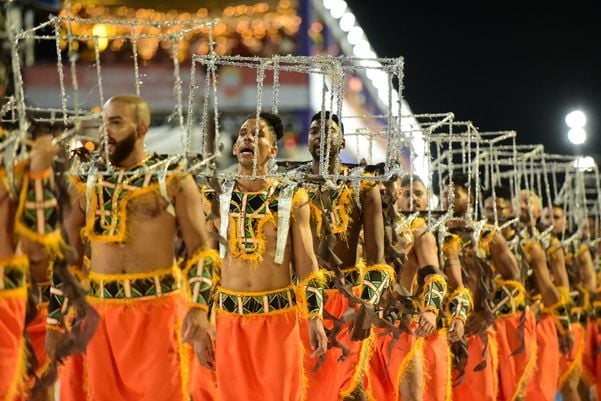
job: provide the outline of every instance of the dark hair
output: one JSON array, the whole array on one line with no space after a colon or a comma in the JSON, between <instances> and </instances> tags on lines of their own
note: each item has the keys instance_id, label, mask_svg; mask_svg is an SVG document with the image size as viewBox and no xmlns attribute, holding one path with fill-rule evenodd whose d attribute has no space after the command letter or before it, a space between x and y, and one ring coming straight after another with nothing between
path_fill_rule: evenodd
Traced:
<instances>
[{"instance_id":1,"label":"dark hair","mask_svg":"<svg viewBox=\"0 0 601 401\"><path fill-rule=\"evenodd\" d=\"M475 186L468 176L468 175L462 172L453 173L453 176L445 178L445 184L449 186L449 178L450 178L450 181L454 187L459 187L463 188L466 192L470 191L469 192L471 196L475 197Z\"/></svg>"},{"instance_id":2,"label":"dark hair","mask_svg":"<svg viewBox=\"0 0 601 401\"><path fill-rule=\"evenodd\" d=\"M329 110L324 112L320 111L313 115L311 119L311 123L314 121L324 119L321 115L325 115L325 120L332 120L339 126L341 134L344 135L344 126L337 115L332 113L331 114Z\"/></svg>"},{"instance_id":3,"label":"dark hair","mask_svg":"<svg viewBox=\"0 0 601 401\"><path fill-rule=\"evenodd\" d=\"M259 112L259 118L265 121L272 129L276 137L276 142L282 138L284 134L284 129L283 124L281 118L277 115L273 113L267 112ZM246 120L252 119L256 119L256 113L248 116Z\"/></svg>"},{"instance_id":4,"label":"dark hair","mask_svg":"<svg viewBox=\"0 0 601 401\"><path fill-rule=\"evenodd\" d=\"M563 211L564 207L564 206L558 203L551 203L550 206L551 209L562 209Z\"/></svg>"},{"instance_id":5,"label":"dark hair","mask_svg":"<svg viewBox=\"0 0 601 401\"><path fill-rule=\"evenodd\" d=\"M511 200L512 197L511 192L509 188L505 186L494 186L494 192L495 198L497 198L507 200ZM483 198L485 200L493 196L493 192L491 188L484 193Z\"/></svg>"},{"instance_id":6,"label":"dark hair","mask_svg":"<svg viewBox=\"0 0 601 401\"><path fill-rule=\"evenodd\" d=\"M414 174L404 174L400 179L400 186L403 187L410 186L411 182L415 183L416 182L420 183L425 186L424 182L423 181L418 175Z\"/></svg>"}]
</instances>

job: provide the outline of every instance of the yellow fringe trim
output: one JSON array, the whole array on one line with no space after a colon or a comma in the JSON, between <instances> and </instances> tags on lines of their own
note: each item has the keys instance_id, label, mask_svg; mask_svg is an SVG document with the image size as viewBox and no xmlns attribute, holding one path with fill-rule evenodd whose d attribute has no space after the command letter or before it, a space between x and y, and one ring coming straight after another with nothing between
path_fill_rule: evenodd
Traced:
<instances>
[{"instance_id":1,"label":"yellow fringe trim","mask_svg":"<svg viewBox=\"0 0 601 401\"><path fill-rule=\"evenodd\" d=\"M512 302L513 306L517 307L518 306L525 306L526 298L526 291L524 287L520 282L513 280L505 280L501 278L495 279L495 284L500 287L501 286L505 286L512 287L518 289L518 295L514 296Z\"/></svg>"},{"instance_id":2,"label":"yellow fringe trim","mask_svg":"<svg viewBox=\"0 0 601 401\"><path fill-rule=\"evenodd\" d=\"M4 396L4 400L9 401L15 400L19 393L21 393L24 389L26 378L27 363L26 362L27 358L27 354L24 337L19 340L17 364L15 367L15 373L13 378Z\"/></svg>"},{"instance_id":3,"label":"yellow fringe trim","mask_svg":"<svg viewBox=\"0 0 601 401\"><path fill-rule=\"evenodd\" d=\"M346 242L346 236L349 224L353 221L350 216L354 207L354 192L352 188L346 187L340 194L335 205L333 205L333 213L342 220L336 225L332 224L331 227L332 234L340 235L340 237ZM311 211L311 217L315 224L317 236L321 237L321 230L323 222L322 214L324 213L318 205L312 201L309 202ZM308 200L308 194L306 199Z\"/></svg>"},{"instance_id":4,"label":"yellow fringe trim","mask_svg":"<svg viewBox=\"0 0 601 401\"><path fill-rule=\"evenodd\" d=\"M27 287L21 287L19 288L3 290L0 290L0 299L3 298L27 297Z\"/></svg>"},{"instance_id":5,"label":"yellow fringe trim","mask_svg":"<svg viewBox=\"0 0 601 401\"><path fill-rule=\"evenodd\" d=\"M453 394L452 389L452 352L448 341L446 342L447 348L447 371L446 390L446 394L445 401L452 401ZM444 329L439 332L444 333L445 339L448 333L446 329Z\"/></svg>"},{"instance_id":6,"label":"yellow fringe trim","mask_svg":"<svg viewBox=\"0 0 601 401\"><path fill-rule=\"evenodd\" d=\"M136 198L152 193L160 194L160 185L156 183L128 192L118 203L118 210L111 216L121 223L120 224L115 235L99 235L94 233L94 227L96 219L96 213L98 209L98 202L97 185L92 196L90 205L91 209L88 213L89 217L82 231L82 235L92 240L106 243L111 242L122 242L126 240L127 236L127 209L130 201ZM166 187L168 187L174 178L173 176L166 177Z\"/></svg>"},{"instance_id":7,"label":"yellow fringe trim","mask_svg":"<svg viewBox=\"0 0 601 401\"><path fill-rule=\"evenodd\" d=\"M584 331L578 344L574 344L574 347L576 347L576 354L573 360L568 368L564 373L559 379L558 384L559 382L558 388L561 388L569 378L575 371L579 373L582 369L582 361L584 352L585 340L585 333Z\"/></svg>"},{"instance_id":8,"label":"yellow fringe trim","mask_svg":"<svg viewBox=\"0 0 601 401\"><path fill-rule=\"evenodd\" d=\"M553 237L549 246L547 250L549 257L554 259L558 256L556 255L558 251L562 250L562 247L560 242L557 238Z\"/></svg>"},{"instance_id":9,"label":"yellow fringe trim","mask_svg":"<svg viewBox=\"0 0 601 401\"><path fill-rule=\"evenodd\" d=\"M59 229L57 229L48 234L39 234L23 224L22 219L27 199L29 177L26 173L21 191L15 221L15 232L21 236L42 244L48 253L52 256L59 257L63 257L62 249L66 246Z\"/></svg>"},{"instance_id":10,"label":"yellow fringe trim","mask_svg":"<svg viewBox=\"0 0 601 401\"><path fill-rule=\"evenodd\" d=\"M181 333L182 322L178 321L176 325L176 335L178 346L178 352L180 360L181 389L182 391L182 401L189 401L189 390L188 388L190 376L189 363L190 346L188 344L184 344L182 340Z\"/></svg>"},{"instance_id":11,"label":"yellow fringe trim","mask_svg":"<svg viewBox=\"0 0 601 401\"><path fill-rule=\"evenodd\" d=\"M258 221L256 233L256 249L249 254L244 248L240 248L239 244L241 239L240 234L244 235L244 233L239 233L236 219L230 215L229 218L229 234L228 236L230 252L232 256L251 263L257 263L261 261L265 248L264 226L269 222L273 224L275 220L272 213L268 213Z\"/></svg>"},{"instance_id":12,"label":"yellow fringe trim","mask_svg":"<svg viewBox=\"0 0 601 401\"><path fill-rule=\"evenodd\" d=\"M369 337L362 341L359 359L355 368L350 384L346 389L342 389L339 394L340 398L344 399L350 396L363 381L365 374L367 374L369 367L369 363L376 345L376 337L374 331L370 329L370 333Z\"/></svg>"},{"instance_id":13,"label":"yellow fringe trim","mask_svg":"<svg viewBox=\"0 0 601 401\"><path fill-rule=\"evenodd\" d=\"M453 291L448 297L445 307L445 312L448 317L448 324L450 325L454 319L451 312L450 307L451 301L456 297L466 295L468 300L468 309L466 318L470 317L470 312L473 311L474 306L473 305L473 299L471 290L468 288L462 287L464 288L458 288Z\"/></svg>"},{"instance_id":14,"label":"yellow fringe trim","mask_svg":"<svg viewBox=\"0 0 601 401\"><path fill-rule=\"evenodd\" d=\"M534 374L537 367L538 354L538 346L535 335L532 342L532 347L531 354L529 358L525 369L521 377L519 378L515 393L511 399L511 401L516 401L524 396L525 391L527 385Z\"/></svg>"},{"instance_id":15,"label":"yellow fringe trim","mask_svg":"<svg viewBox=\"0 0 601 401\"><path fill-rule=\"evenodd\" d=\"M393 384L394 389L395 400L398 400L400 396L400 385L406 372L414 358L423 356L424 338L422 337L417 338L410 350L402 361L399 368L395 382Z\"/></svg>"},{"instance_id":16,"label":"yellow fringe trim","mask_svg":"<svg viewBox=\"0 0 601 401\"><path fill-rule=\"evenodd\" d=\"M360 272L363 278L368 272L373 271L381 271L387 273L390 279L390 283L394 283L396 280L396 273L395 269L391 266L387 264L376 264L368 266L362 268Z\"/></svg>"},{"instance_id":17,"label":"yellow fringe trim","mask_svg":"<svg viewBox=\"0 0 601 401\"><path fill-rule=\"evenodd\" d=\"M460 237L454 234L450 234L449 239L444 241L443 246L443 252L445 255L452 251L457 251L458 253L462 246L462 242Z\"/></svg>"},{"instance_id":18,"label":"yellow fringe trim","mask_svg":"<svg viewBox=\"0 0 601 401\"><path fill-rule=\"evenodd\" d=\"M523 252L529 255L532 250L532 248L539 243L535 240L530 239L530 240L525 241L522 246Z\"/></svg>"},{"instance_id":19,"label":"yellow fringe trim","mask_svg":"<svg viewBox=\"0 0 601 401\"><path fill-rule=\"evenodd\" d=\"M498 395L499 391L499 375L498 370L499 366L498 351L498 345L495 331L492 328L488 330L493 334L489 339L489 350L491 357L493 373L493 394Z\"/></svg>"},{"instance_id":20,"label":"yellow fringe trim","mask_svg":"<svg viewBox=\"0 0 601 401\"><path fill-rule=\"evenodd\" d=\"M321 269L310 274L300 281L298 285L292 287L295 287L297 303L300 309L300 313L303 318L310 318L309 314L307 310L307 301L305 289L309 282L313 280L317 281L317 284L324 288L327 286L328 274L323 270ZM324 304L325 307L325 301Z\"/></svg>"},{"instance_id":21,"label":"yellow fringe trim","mask_svg":"<svg viewBox=\"0 0 601 401\"><path fill-rule=\"evenodd\" d=\"M300 187L295 190L295 192L292 201L292 205L293 209L296 208L300 207L306 203L310 203L308 194L304 188Z\"/></svg>"},{"instance_id":22,"label":"yellow fringe trim","mask_svg":"<svg viewBox=\"0 0 601 401\"><path fill-rule=\"evenodd\" d=\"M27 257L23 255L18 255L20 256L16 256L9 258L4 258L0 259L0 267L4 267L11 266L17 268L26 272L28 271L29 263L29 261Z\"/></svg>"}]
</instances>

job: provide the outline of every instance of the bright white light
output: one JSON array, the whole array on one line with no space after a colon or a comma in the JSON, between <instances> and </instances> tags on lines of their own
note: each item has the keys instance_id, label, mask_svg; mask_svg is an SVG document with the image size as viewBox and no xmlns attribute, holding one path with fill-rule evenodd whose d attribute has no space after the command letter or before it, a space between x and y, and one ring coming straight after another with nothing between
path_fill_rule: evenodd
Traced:
<instances>
[{"instance_id":1,"label":"bright white light","mask_svg":"<svg viewBox=\"0 0 601 401\"><path fill-rule=\"evenodd\" d=\"M566 123L568 127L573 128L583 128L586 124L587 121L586 116L582 111L578 110L574 111L573 111L566 115L565 120Z\"/></svg>"},{"instance_id":2,"label":"bright white light","mask_svg":"<svg viewBox=\"0 0 601 401\"><path fill-rule=\"evenodd\" d=\"M340 19L344 14L347 8L347 3L343 0L337 0L334 5L330 11L331 15L336 19Z\"/></svg>"},{"instance_id":3,"label":"bright white light","mask_svg":"<svg viewBox=\"0 0 601 401\"><path fill-rule=\"evenodd\" d=\"M368 41L364 39L361 39L353 48L353 52L356 57L361 58L370 58L371 47Z\"/></svg>"},{"instance_id":4,"label":"bright white light","mask_svg":"<svg viewBox=\"0 0 601 401\"><path fill-rule=\"evenodd\" d=\"M580 170L588 170L594 168L595 164L595 162L593 158L589 156L584 156L574 161L574 167L575 167Z\"/></svg>"},{"instance_id":5,"label":"bright white light","mask_svg":"<svg viewBox=\"0 0 601 401\"><path fill-rule=\"evenodd\" d=\"M335 0L324 0L323 3L324 7L328 10L331 10L333 8L337 1Z\"/></svg>"},{"instance_id":6,"label":"bright white light","mask_svg":"<svg viewBox=\"0 0 601 401\"><path fill-rule=\"evenodd\" d=\"M364 33L362 29L358 26L354 26L350 31L347 36L348 42L352 45L356 45L363 37Z\"/></svg>"},{"instance_id":7,"label":"bright white light","mask_svg":"<svg viewBox=\"0 0 601 401\"><path fill-rule=\"evenodd\" d=\"M568 132L568 138L571 143L576 145L580 145L584 143L586 140L587 134L586 136L586 131L582 128L571 128Z\"/></svg>"},{"instance_id":8,"label":"bright white light","mask_svg":"<svg viewBox=\"0 0 601 401\"><path fill-rule=\"evenodd\" d=\"M348 11L343 14L343 15L340 20L340 28L345 32L349 32L355 25L355 19L356 21L354 14Z\"/></svg>"}]
</instances>

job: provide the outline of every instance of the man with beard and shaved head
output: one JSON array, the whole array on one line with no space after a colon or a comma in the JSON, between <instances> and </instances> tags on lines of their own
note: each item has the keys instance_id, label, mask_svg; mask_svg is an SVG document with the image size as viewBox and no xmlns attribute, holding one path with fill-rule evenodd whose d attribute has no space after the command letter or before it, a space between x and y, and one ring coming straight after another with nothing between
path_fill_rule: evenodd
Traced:
<instances>
[{"instance_id":1,"label":"man with beard and shaved head","mask_svg":"<svg viewBox=\"0 0 601 401\"><path fill-rule=\"evenodd\" d=\"M104 126L108 138L109 166L98 160L82 166L79 176L74 179L71 208L65 222L70 241L78 253L78 266L81 270L85 246L89 247L89 301L102 317L86 352L87 389L90 399L115 401L139 399L150 400L188 400L186 368L188 353L182 342L196 343L200 340L203 315L195 299L186 298L185 286L195 284L193 273L183 278L175 259L175 241L177 233L181 234L190 261L204 262L208 265L218 261L217 253L207 248L208 242L200 194L191 175L182 172L178 163L168 159L147 155L144 149L144 140L150 124L149 106L141 97L130 95L119 95L108 100L104 106ZM47 343L48 352L52 355L61 329L59 321L55 319ZM69 300L61 293L58 314ZM49 317L58 311L50 310ZM61 289L54 286L55 293Z\"/></svg>"}]
</instances>

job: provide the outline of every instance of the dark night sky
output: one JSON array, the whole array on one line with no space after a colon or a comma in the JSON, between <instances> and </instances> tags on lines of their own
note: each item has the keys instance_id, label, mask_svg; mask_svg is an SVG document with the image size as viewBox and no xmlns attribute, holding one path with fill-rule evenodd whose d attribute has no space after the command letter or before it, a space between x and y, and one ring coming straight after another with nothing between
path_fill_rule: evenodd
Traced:
<instances>
[{"instance_id":1,"label":"dark night sky","mask_svg":"<svg viewBox=\"0 0 601 401\"><path fill-rule=\"evenodd\" d=\"M471 120L483 131L514 129L518 132L519 142L525 144L543 143L549 152L568 154L576 151L567 139L567 127L563 119L569 111L579 108L587 114L587 140L581 153L592 155L601 163L601 6L598 1L566 1L549 5L545 2L523 1L519 2L401 1L347 0L377 54L381 57L405 57L404 96L415 113L445 112L452 111L458 120Z\"/></svg>"}]
</instances>

